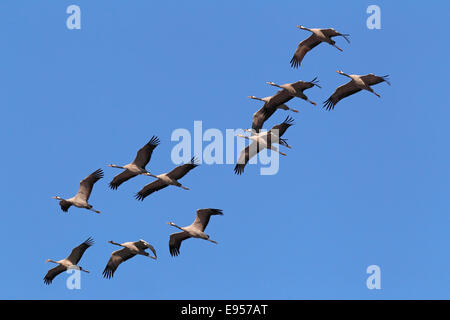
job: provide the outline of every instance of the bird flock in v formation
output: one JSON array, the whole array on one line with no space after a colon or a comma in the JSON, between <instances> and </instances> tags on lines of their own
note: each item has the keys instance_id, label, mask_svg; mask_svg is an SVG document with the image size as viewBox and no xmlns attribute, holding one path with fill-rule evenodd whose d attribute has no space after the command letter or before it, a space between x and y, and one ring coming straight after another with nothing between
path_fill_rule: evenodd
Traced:
<instances>
[{"instance_id":1,"label":"bird flock in v formation","mask_svg":"<svg viewBox=\"0 0 450 320\"><path fill-rule=\"evenodd\" d=\"M272 144L276 144L291 148L286 139L282 138L287 129L293 124L293 119L289 116L281 123L266 131L261 131L265 122L279 109L298 112L298 110L288 107L285 103L296 97L300 98L314 105L317 105L304 94L304 90L309 89L315 86L320 88L317 77L308 82L302 81L280 85L273 82L266 83L281 89L272 96L263 98L252 96L248 98L264 101L263 106L253 114L252 129L245 129L251 136L237 135L253 142L241 151L233 172L239 175L243 173L245 167L249 160L262 150L267 149L286 155ZM150 160L153 152L160 142L157 136L153 136L149 142L139 150L133 162L123 166L110 164L109 167L125 170L114 177L109 184L111 189L116 190L123 183L130 179L139 175L145 175L157 179L142 188L134 197L138 200L143 200L153 193L171 185L190 190L178 181L199 164L194 156L189 163L178 166L168 173L155 175L146 170L146 166ZM169 251L172 256L179 255L182 241L191 238L197 238L206 240L216 244L204 231L212 215L223 215L222 209L206 208L197 210L197 214L193 223L185 227L181 227L171 222L167 224L182 230L169 236ZM362 90L366 90L380 97L370 86L383 82L389 83L388 76L377 76L373 74L361 75L347 74L340 70L336 72L351 79L348 83L338 87L332 95L324 102L323 107L330 112L339 101ZM157 256L155 248L143 239L133 242L117 243L113 241L108 242L122 248L112 253L103 272L104 278L111 278L120 264L136 255L142 255L156 260ZM292 68L298 68L307 53L322 42L326 43L342 51L331 38L341 36L349 43L348 34L339 33L334 28L322 29L310 29L303 26L296 26L300 29L308 31L312 34L299 44L290 62ZM65 199L58 196L52 197L58 200L62 211L67 212L71 206L83 208L99 213L88 201L94 185L104 174L102 169L98 169L81 181L77 194L73 198ZM57 275L69 269L75 269L85 272L90 272L77 265L83 254L94 243L92 238L88 238L85 242L74 248L67 258L57 261L49 259L45 262L51 262L58 265L49 271L44 278L45 284L50 284ZM147 253L148 248L153 254Z\"/></svg>"}]
</instances>

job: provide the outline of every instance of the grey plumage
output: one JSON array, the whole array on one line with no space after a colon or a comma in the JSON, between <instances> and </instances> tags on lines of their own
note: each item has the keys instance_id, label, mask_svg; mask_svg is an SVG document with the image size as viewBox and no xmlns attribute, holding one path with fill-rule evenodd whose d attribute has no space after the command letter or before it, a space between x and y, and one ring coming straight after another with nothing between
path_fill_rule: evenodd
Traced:
<instances>
[{"instance_id":1,"label":"grey plumage","mask_svg":"<svg viewBox=\"0 0 450 320\"><path fill-rule=\"evenodd\" d=\"M178 256L180 252L181 242L192 237L207 240L216 244L217 242L209 238L209 235L205 234L204 231L206 228L212 215L223 215L222 210L220 209L208 208L203 209L198 209L196 218L192 224L186 227L180 227L171 222L167 223L183 231L171 234L169 241L169 251L172 256Z\"/></svg>"},{"instance_id":2,"label":"grey plumage","mask_svg":"<svg viewBox=\"0 0 450 320\"><path fill-rule=\"evenodd\" d=\"M135 242L127 242L119 244L109 240L109 243L123 247L124 248L113 252L110 257L106 266L103 272L103 276L108 279L113 277L116 270L120 264L137 255L142 255L156 260L157 256L156 251L154 247L144 240L139 240ZM151 256L148 252L144 251L149 248L155 256Z\"/></svg>"}]
</instances>

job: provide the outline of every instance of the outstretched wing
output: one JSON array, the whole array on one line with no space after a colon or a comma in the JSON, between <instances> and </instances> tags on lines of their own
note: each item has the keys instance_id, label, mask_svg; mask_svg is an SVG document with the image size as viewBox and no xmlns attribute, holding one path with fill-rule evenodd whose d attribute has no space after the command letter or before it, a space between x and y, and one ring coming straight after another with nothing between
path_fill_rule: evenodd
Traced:
<instances>
[{"instance_id":1,"label":"outstretched wing","mask_svg":"<svg viewBox=\"0 0 450 320\"><path fill-rule=\"evenodd\" d=\"M135 198L138 200L143 201L147 196L168 186L166 183L159 179L143 187L139 192L135 194Z\"/></svg>"},{"instance_id":2,"label":"outstretched wing","mask_svg":"<svg viewBox=\"0 0 450 320\"><path fill-rule=\"evenodd\" d=\"M180 252L180 250L181 242L191 237L188 232L184 231L183 231L182 232L174 233L170 235L169 244L169 251L172 257L173 256L178 256Z\"/></svg>"},{"instance_id":3,"label":"outstretched wing","mask_svg":"<svg viewBox=\"0 0 450 320\"><path fill-rule=\"evenodd\" d=\"M76 265L80 260L82 256L87 249L88 248L94 244L94 242L92 238L90 236L88 239L78 246L73 249L71 253L66 259L73 263L72 264Z\"/></svg>"},{"instance_id":4,"label":"outstretched wing","mask_svg":"<svg viewBox=\"0 0 450 320\"><path fill-rule=\"evenodd\" d=\"M291 63L291 67L296 68L300 66L303 59L307 52L314 48L315 47L321 42L317 36L313 34L311 36L301 42L300 43L297 48L295 53L290 62Z\"/></svg>"},{"instance_id":5,"label":"outstretched wing","mask_svg":"<svg viewBox=\"0 0 450 320\"><path fill-rule=\"evenodd\" d=\"M124 182L138 175L136 174L138 173L131 172L131 171L127 169L122 172L114 177L113 179L109 184L110 188L114 190L115 190Z\"/></svg>"},{"instance_id":6,"label":"outstretched wing","mask_svg":"<svg viewBox=\"0 0 450 320\"><path fill-rule=\"evenodd\" d=\"M64 200L60 200L59 202L60 208L61 206L62 211L67 212L68 212L68 210L72 205L72 203L68 201Z\"/></svg>"},{"instance_id":7,"label":"outstretched wing","mask_svg":"<svg viewBox=\"0 0 450 320\"><path fill-rule=\"evenodd\" d=\"M198 209L197 211L197 215L195 220L192 224L191 226L203 232L208 224L211 216L214 215L223 215L222 210L220 209L208 208L204 208L206 209Z\"/></svg>"},{"instance_id":8,"label":"outstretched wing","mask_svg":"<svg viewBox=\"0 0 450 320\"><path fill-rule=\"evenodd\" d=\"M93 186L99 179L103 178L104 174L102 169L98 169L95 171L87 177L80 182L80 186L78 192L76 196L77 197L86 201L89 199Z\"/></svg>"},{"instance_id":9,"label":"outstretched wing","mask_svg":"<svg viewBox=\"0 0 450 320\"><path fill-rule=\"evenodd\" d=\"M278 107L294 98L287 90L283 89L278 91L275 95L271 96L269 100L265 103L261 109L254 113L252 120L252 128L255 132L259 132L265 122L269 118L274 114Z\"/></svg>"},{"instance_id":10,"label":"outstretched wing","mask_svg":"<svg viewBox=\"0 0 450 320\"><path fill-rule=\"evenodd\" d=\"M267 108L267 103L265 103L262 108L253 114L252 123L252 128L255 132L259 132L263 125L266 120L271 116L272 116L276 109L275 107Z\"/></svg>"},{"instance_id":11,"label":"outstretched wing","mask_svg":"<svg viewBox=\"0 0 450 320\"><path fill-rule=\"evenodd\" d=\"M136 165L141 168L145 168L145 167L148 163L150 160L153 150L160 144L160 140L157 136L153 136L149 142L143 147L138 151L135 160L132 162Z\"/></svg>"},{"instance_id":12,"label":"outstretched wing","mask_svg":"<svg viewBox=\"0 0 450 320\"><path fill-rule=\"evenodd\" d=\"M342 36L349 44L350 42L350 41L348 37L351 35L347 34L343 34L339 32L332 28L328 28L330 29L321 29L321 31L325 36L331 38L331 37Z\"/></svg>"},{"instance_id":13,"label":"outstretched wing","mask_svg":"<svg viewBox=\"0 0 450 320\"><path fill-rule=\"evenodd\" d=\"M128 248L123 248L123 249L115 251L112 253L110 258L102 274L106 278L110 279L109 278L113 277L114 274L119 265L123 262L135 256L135 254L131 252Z\"/></svg>"},{"instance_id":14,"label":"outstretched wing","mask_svg":"<svg viewBox=\"0 0 450 320\"><path fill-rule=\"evenodd\" d=\"M154 247L144 240L141 239L141 240L134 242L134 244L138 249L145 250L148 248L149 249L153 252L155 258L157 258L157 256L156 251Z\"/></svg>"},{"instance_id":15,"label":"outstretched wing","mask_svg":"<svg viewBox=\"0 0 450 320\"><path fill-rule=\"evenodd\" d=\"M56 276L65 271L66 271L67 268L61 265L59 265L49 270L44 278L44 283L48 285L51 283Z\"/></svg>"},{"instance_id":16,"label":"outstretched wing","mask_svg":"<svg viewBox=\"0 0 450 320\"><path fill-rule=\"evenodd\" d=\"M282 90L278 90L276 94L275 94L271 97L270 98L267 103L266 106L267 109L276 108L281 105L284 104L294 98L286 89L280 89Z\"/></svg>"},{"instance_id":17,"label":"outstretched wing","mask_svg":"<svg viewBox=\"0 0 450 320\"><path fill-rule=\"evenodd\" d=\"M353 81L351 81L339 87L336 90L324 103L324 108L329 111L333 109L334 109L335 105L342 99L360 91L362 90L356 86Z\"/></svg>"},{"instance_id":18,"label":"outstretched wing","mask_svg":"<svg viewBox=\"0 0 450 320\"><path fill-rule=\"evenodd\" d=\"M294 124L294 120L292 117L288 116L287 116L285 120L280 124L274 126L270 131L275 133L278 132L277 136L280 137L285 133L288 128Z\"/></svg>"},{"instance_id":19,"label":"outstretched wing","mask_svg":"<svg viewBox=\"0 0 450 320\"><path fill-rule=\"evenodd\" d=\"M194 157L192 157L190 163L181 165L177 167L168 173L167 176L168 176L173 179L177 180L183 177L191 170L198 166L198 163L196 158Z\"/></svg>"},{"instance_id":20,"label":"outstretched wing","mask_svg":"<svg viewBox=\"0 0 450 320\"><path fill-rule=\"evenodd\" d=\"M240 175L243 173L245 167L249 160L259 152L259 144L255 141L242 150L239 157L236 165L234 169L235 174Z\"/></svg>"},{"instance_id":21,"label":"outstretched wing","mask_svg":"<svg viewBox=\"0 0 450 320\"><path fill-rule=\"evenodd\" d=\"M309 81L298 81L290 84L297 92L302 92L307 89L311 88L314 86L320 87L318 84L319 80L318 82L317 77L314 78L314 79L308 82Z\"/></svg>"},{"instance_id":22,"label":"outstretched wing","mask_svg":"<svg viewBox=\"0 0 450 320\"><path fill-rule=\"evenodd\" d=\"M361 76L361 78L364 82L365 83L370 86L373 85L383 82L386 82L389 86L390 84L388 76L389 75L381 76L377 76L373 74L369 74L367 75Z\"/></svg>"}]
</instances>

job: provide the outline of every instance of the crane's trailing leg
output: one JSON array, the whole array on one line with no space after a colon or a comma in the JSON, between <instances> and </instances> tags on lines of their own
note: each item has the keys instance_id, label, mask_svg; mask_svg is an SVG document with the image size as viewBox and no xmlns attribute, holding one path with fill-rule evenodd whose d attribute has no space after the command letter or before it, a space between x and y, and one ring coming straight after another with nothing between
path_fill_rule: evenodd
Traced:
<instances>
[{"instance_id":1,"label":"crane's trailing leg","mask_svg":"<svg viewBox=\"0 0 450 320\"><path fill-rule=\"evenodd\" d=\"M288 155L278 150L279 149L274 146L272 146L269 148L273 151L277 152L282 155L285 156L286 156Z\"/></svg>"},{"instance_id":2,"label":"crane's trailing leg","mask_svg":"<svg viewBox=\"0 0 450 320\"><path fill-rule=\"evenodd\" d=\"M318 104L308 99L306 99L306 101L314 105L315 106Z\"/></svg>"},{"instance_id":3,"label":"crane's trailing leg","mask_svg":"<svg viewBox=\"0 0 450 320\"><path fill-rule=\"evenodd\" d=\"M367 89L368 91L374 94L379 98L382 98L380 97L382 96L377 93L369 86L369 89Z\"/></svg>"}]
</instances>

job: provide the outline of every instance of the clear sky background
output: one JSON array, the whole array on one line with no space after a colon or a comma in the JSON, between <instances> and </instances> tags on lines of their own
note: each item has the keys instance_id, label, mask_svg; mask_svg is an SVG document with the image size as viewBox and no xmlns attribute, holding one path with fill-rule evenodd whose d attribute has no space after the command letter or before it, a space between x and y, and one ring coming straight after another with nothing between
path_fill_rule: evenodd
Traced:
<instances>
[{"instance_id":1,"label":"clear sky background","mask_svg":"<svg viewBox=\"0 0 450 320\"><path fill-rule=\"evenodd\" d=\"M302 1L191 1L187 2L123 1L0 1L0 87L2 164L0 241L2 245L0 298L21 299L450 299L449 125L448 82L449 37L444 26L450 7L447 2L381 1L370 2ZM321 103L347 79L335 73L339 68L348 73L390 75L392 86L380 84L373 88L382 95L381 100L365 91L341 101L331 113L296 98L288 104L301 112L293 115L297 124L285 133L293 147L282 160L279 174L261 177L258 165L248 166L241 177L233 174L233 165L201 165L181 180L191 191L169 187L138 203L132 195L152 179L141 176L130 180L114 192L106 185L120 171L106 166L110 163L127 164L133 160L136 152L155 134L162 140L148 167L155 173L171 171L172 130L179 128L193 129L194 120L202 120L204 129L248 128L252 115L262 104L248 99L247 95L268 96L276 91L264 82L284 83L318 78L323 88L306 91L311 99ZM42 280L51 265L45 263L46 258L60 260L91 235L97 243L87 251L79 264L92 272L82 276L82 290L68 290L65 285L67 274L60 274L49 287ZM180 256L171 258L168 248L169 234L177 230L165 224L170 220L184 227L193 221L196 208L222 208L225 215L212 218L206 232L220 244L194 239L183 242ZM351 44L336 38L344 53L324 43L307 54L300 69L291 69L289 62L298 44L310 34L295 27L300 24L310 27L332 27L351 36ZM121 265L112 280L105 280L101 274L114 247L106 241L127 242L143 238L156 247L159 257L157 261L138 256ZM64 214L52 196L73 197L80 180L99 167L105 171L105 177L95 185L90 201L102 214L72 207ZM66 29L66 8L73 3L81 6L81 30ZM366 7L374 3L381 7L382 30L368 30ZM368 290L366 268L373 264L381 266L381 290ZM282 121L289 113L279 111L266 123L266 128Z\"/></svg>"}]
</instances>

